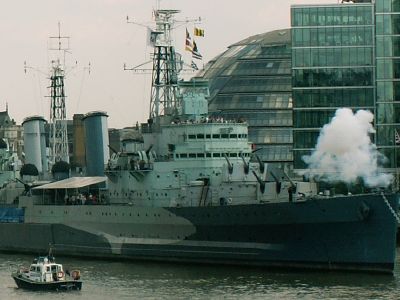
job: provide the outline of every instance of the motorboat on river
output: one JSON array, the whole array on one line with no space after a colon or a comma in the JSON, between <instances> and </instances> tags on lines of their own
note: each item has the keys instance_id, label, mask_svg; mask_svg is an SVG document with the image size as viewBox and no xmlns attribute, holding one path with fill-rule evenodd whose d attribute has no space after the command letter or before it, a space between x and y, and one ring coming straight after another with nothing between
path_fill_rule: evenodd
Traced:
<instances>
[{"instance_id":1,"label":"motorboat on river","mask_svg":"<svg viewBox=\"0 0 400 300\"><path fill-rule=\"evenodd\" d=\"M62 264L57 264L54 257L50 255L46 256L40 256L34 259L29 269L27 268L21 268L17 271L12 273L12 276L19 288L31 290L81 290L82 286L82 282L80 279L80 270L67 271L69 270L64 271Z\"/></svg>"}]
</instances>

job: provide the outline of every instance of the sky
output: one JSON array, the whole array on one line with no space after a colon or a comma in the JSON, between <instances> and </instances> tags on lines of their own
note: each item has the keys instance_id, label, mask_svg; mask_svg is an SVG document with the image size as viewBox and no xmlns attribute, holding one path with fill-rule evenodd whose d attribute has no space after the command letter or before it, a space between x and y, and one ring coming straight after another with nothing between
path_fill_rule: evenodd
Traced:
<instances>
[{"instance_id":1,"label":"sky","mask_svg":"<svg viewBox=\"0 0 400 300\"><path fill-rule=\"evenodd\" d=\"M122 128L146 121L149 113L149 106L151 79L150 74L139 74L124 70L124 63L128 67L136 66L149 60L152 49L146 45L147 28L127 22L127 19L142 24L151 25L153 8L159 4L161 8L176 9L182 10L177 19L183 21L201 18L201 23L196 25L205 30L205 37L196 39L199 50L203 56L203 61L198 64L200 67L219 54L226 50L228 46L252 35L290 27L290 5L295 4L324 3L337 3L337 0L260 0L242 1L220 0L59 0L15 0L3 1L0 13L0 111L5 111L7 102L10 116L19 124L28 116L40 115L49 120L50 104L49 93L50 60L59 54L49 49L49 36L58 36L58 23L60 23L61 35L70 37L70 49L66 56L66 74L65 85L67 118L72 118L73 114L94 111L104 111L108 113L108 127L113 128ZM185 36L185 25L178 27L174 36L177 51L183 54L189 64L190 58L184 50ZM193 23L188 23L187 28L193 31ZM24 73L24 61L27 67Z\"/></svg>"}]
</instances>

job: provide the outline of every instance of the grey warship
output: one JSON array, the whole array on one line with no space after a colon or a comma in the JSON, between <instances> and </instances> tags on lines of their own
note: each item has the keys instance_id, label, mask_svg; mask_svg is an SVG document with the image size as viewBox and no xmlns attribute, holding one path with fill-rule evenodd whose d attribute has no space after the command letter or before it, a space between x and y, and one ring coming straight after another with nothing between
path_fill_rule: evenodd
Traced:
<instances>
[{"instance_id":1,"label":"grey warship","mask_svg":"<svg viewBox=\"0 0 400 300\"><path fill-rule=\"evenodd\" d=\"M4 213L14 220L0 223L0 250L36 253L45 252L49 244L54 245L58 255L82 256L109 259L142 260L255 266L266 268L291 268L363 271L392 273L394 269L397 225L398 195L394 193L376 193L340 196L319 195L315 183L298 181L274 176L274 180L266 180L272 172L268 166L256 158L249 143L247 124L242 120L226 120L208 117L207 82L202 80L178 81L180 66L178 56L171 42L172 23L177 10L157 10L153 60L152 89L149 121L140 128L143 139L136 142L134 149L114 154L105 167L104 176L71 178L38 186L18 197L18 207L9 207ZM99 202L95 205L66 205L64 195L88 186L97 186Z\"/></svg>"}]
</instances>

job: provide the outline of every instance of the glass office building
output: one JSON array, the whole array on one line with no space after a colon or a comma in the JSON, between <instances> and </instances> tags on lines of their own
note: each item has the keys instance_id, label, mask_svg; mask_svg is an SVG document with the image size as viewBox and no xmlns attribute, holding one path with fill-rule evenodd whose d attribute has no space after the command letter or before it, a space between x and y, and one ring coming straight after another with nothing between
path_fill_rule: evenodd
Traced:
<instances>
[{"instance_id":1,"label":"glass office building","mask_svg":"<svg viewBox=\"0 0 400 300\"><path fill-rule=\"evenodd\" d=\"M376 102L377 112L376 116L377 142L378 148L389 160L387 168L398 168L400 164L399 150L400 142L400 116L400 0L375 0L376 28Z\"/></svg>"},{"instance_id":2,"label":"glass office building","mask_svg":"<svg viewBox=\"0 0 400 300\"><path fill-rule=\"evenodd\" d=\"M283 167L290 170L293 161L292 152L292 106L291 49L291 40L290 29L283 29L256 35L229 46L226 51L208 63L205 68L198 76L208 79L210 88L209 110L213 116L229 119L245 119L249 126L249 139L255 146L257 155L264 161Z\"/></svg>"},{"instance_id":3,"label":"glass office building","mask_svg":"<svg viewBox=\"0 0 400 300\"><path fill-rule=\"evenodd\" d=\"M348 107L354 110L365 109L374 113L376 134L372 137L378 148L388 159L385 168L395 171L400 164L400 83L400 0L352 1L357 3L338 3L332 0L332 4L294 5L291 9L292 30L284 29L256 35L229 46L226 51L209 62L199 75L209 80L210 86L210 95L209 108L213 115L228 118L245 118L249 125L249 137L258 149L257 153L264 161L287 166L294 164L294 169L300 170L305 167L302 156L311 152L315 146L321 127L329 122L338 108ZM399 135L396 143L396 131Z\"/></svg>"},{"instance_id":4,"label":"glass office building","mask_svg":"<svg viewBox=\"0 0 400 300\"><path fill-rule=\"evenodd\" d=\"M296 5L291 7L292 27L292 64L293 86L293 142L294 168L300 170L305 168L302 156L310 153L315 146L322 126L329 123L337 108L348 107L354 110L365 109L369 110L375 114L375 49L374 5L370 3L352 3L350 4L315 5Z\"/></svg>"}]
</instances>

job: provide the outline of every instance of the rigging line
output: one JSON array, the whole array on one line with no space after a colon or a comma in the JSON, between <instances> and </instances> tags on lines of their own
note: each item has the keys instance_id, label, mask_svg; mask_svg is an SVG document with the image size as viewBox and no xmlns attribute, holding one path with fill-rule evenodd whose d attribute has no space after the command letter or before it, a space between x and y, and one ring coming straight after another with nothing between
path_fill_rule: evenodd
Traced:
<instances>
[{"instance_id":1,"label":"rigging line","mask_svg":"<svg viewBox=\"0 0 400 300\"><path fill-rule=\"evenodd\" d=\"M144 80L145 84L143 84L142 101L142 106L141 104L142 110L140 116L143 119L141 120L146 120L147 110L146 112L144 108L148 106L145 106L146 96L146 91L147 83L146 85L147 80L146 80L148 76L144 75ZM145 53L144 55L146 60L146 57L148 53L148 46L146 42L145 49ZM151 54L150 55L151 57ZM150 92L151 94L151 91Z\"/></svg>"},{"instance_id":2,"label":"rigging line","mask_svg":"<svg viewBox=\"0 0 400 300\"><path fill-rule=\"evenodd\" d=\"M40 75L39 77L37 73L36 76L38 80L39 97L40 109L41 114L44 115L43 103L43 99L44 97L42 91L42 86L40 78Z\"/></svg>"},{"instance_id":3,"label":"rigging line","mask_svg":"<svg viewBox=\"0 0 400 300\"><path fill-rule=\"evenodd\" d=\"M82 77L79 93L76 109L75 113L76 112L77 113L79 112L79 108L81 99L82 91L83 91L83 87L85 79L85 74L87 73L83 72Z\"/></svg>"},{"instance_id":4,"label":"rigging line","mask_svg":"<svg viewBox=\"0 0 400 300\"><path fill-rule=\"evenodd\" d=\"M38 94L37 88L36 85L37 82L34 73L30 78L33 90L32 96L33 94L33 100L35 105L36 111L39 111Z\"/></svg>"},{"instance_id":5,"label":"rigging line","mask_svg":"<svg viewBox=\"0 0 400 300\"><path fill-rule=\"evenodd\" d=\"M41 91L41 87L40 76L39 76L35 73L34 72L31 78L31 79L33 90L33 99L36 111L38 114L43 113L43 101Z\"/></svg>"}]
</instances>

